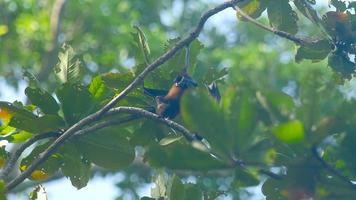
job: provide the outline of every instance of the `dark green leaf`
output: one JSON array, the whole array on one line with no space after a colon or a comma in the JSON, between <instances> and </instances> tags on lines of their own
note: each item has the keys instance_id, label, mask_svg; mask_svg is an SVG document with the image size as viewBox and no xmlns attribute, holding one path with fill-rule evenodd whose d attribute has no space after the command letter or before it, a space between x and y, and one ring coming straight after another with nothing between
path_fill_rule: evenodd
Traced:
<instances>
[{"instance_id":1,"label":"dark green leaf","mask_svg":"<svg viewBox=\"0 0 356 200\"><path fill-rule=\"evenodd\" d=\"M30 119L20 116L16 116L11 119L9 125L16 128L33 133L41 133L53 131L57 130L64 127L64 122L62 118L57 115L45 115L37 118L31 119Z\"/></svg>"},{"instance_id":2,"label":"dark green leaf","mask_svg":"<svg viewBox=\"0 0 356 200\"><path fill-rule=\"evenodd\" d=\"M117 91L122 91L134 78L133 74L131 72L123 73L115 73L109 72L111 73L108 73L101 75L101 77L107 87L113 88L119 90Z\"/></svg>"},{"instance_id":3,"label":"dark green leaf","mask_svg":"<svg viewBox=\"0 0 356 200\"><path fill-rule=\"evenodd\" d=\"M182 182L178 176L174 175L172 179L172 183L169 194L169 199L174 200L184 200L185 198L185 191L184 186Z\"/></svg>"},{"instance_id":4,"label":"dark green leaf","mask_svg":"<svg viewBox=\"0 0 356 200\"><path fill-rule=\"evenodd\" d=\"M58 98L61 103L62 110L64 114L65 119L67 123L72 124L76 122L85 116L90 113L94 105L92 100L92 96L90 92L89 92L87 88L79 84L75 84L65 83L59 88L58 89L56 93Z\"/></svg>"},{"instance_id":5,"label":"dark green leaf","mask_svg":"<svg viewBox=\"0 0 356 200\"><path fill-rule=\"evenodd\" d=\"M78 146L82 154L91 161L95 164L101 167L112 170L117 170L122 169L130 165L135 157L134 147L130 145L129 140L122 135L126 134L124 129L119 129L119 130L112 128L107 128L97 132L97 133L82 137L78 141Z\"/></svg>"},{"instance_id":6,"label":"dark green leaf","mask_svg":"<svg viewBox=\"0 0 356 200\"><path fill-rule=\"evenodd\" d=\"M185 95L182 97L181 104L181 112L183 120L188 126L192 131L196 132L200 135L207 139L214 149L227 154L232 150L234 141L227 129L227 128L223 111L211 96L207 94L206 90L194 90L190 91L187 91Z\"/></svg>"},{"instance_id":7,"label":"dark green leaf","mask_svg":"<svg viewBox=\"0 0 356 200\"><path fill-rule=\"evenodd\" d=\"M248 171L242 169L238 169L236 170L235 171L235 177L234 182L237 187L246 187L258 185L260 182L257 177L256 174L253 174Z\"/></svg>"},{"instance_id":8,"label":"dark green leaf","mask_svg":"<svg viewBox=\"0 0 356 200\"><path fill-rule=\"evenodd\" d=\"M294 10L293 12L291 5L290 7L289 2L288 0L272 0L274 1L269 1L267 9L268 17L271 25L275 28L279 30L288 32L289 33L295 35L298 31L297 21L298 19L297 15Z\"/></svg>"},{"instance_id":9,"label":"dark green leaf","mask_svg":"<svg viewBox=\"0 0 356 200\"><path fill-rule=\"evenodd\" d=\"M339 53L332 53L328 58L328 65L334 70L338 73L345 79L351 79L353 73L354 75L356 67L355 63L351 62L347 56L343 54Z\"/></svg>"},{"instance_id":10,"label":"dark green leaf","mask_svg":"<svg viewBox=\"0 0 356 200\"><path fill-rule=\"evenodd\" d=\"M301 0L294 0L293 2L297 9L307 18L312 22L317 25L320 25L322 22L318 14L315 9L311 6L311 4L315 4L315 1Z\"/></svg>"},{"instance_id":11,"label":"dark green leaf","mask_svg":"<svg viewBox=\"0 0 356 200\"><path fill-rule=\"evenodd\" d=\"M33 104L39 107L43 113L50 114L55 114L58 112L59 108L59 106L54 98L46 91L39 88L26 87L28 88L25 89L25 93L31 102Z\"/></svg>"},{"instance_id":12,"label":"dark green leaf","mask_svg":"<svg viewBox=\"0 0 356 200\"><path fill-rule=\"evenodd\" d=\"M202 199L202 194L203 196L202 192L198 186L194 184L189 183L185 185L185 200L190 200L194 199L199 200L197 199Z\"/></svg>"},{"instance_id":13,"label":"dark green leaf","mask_svg":"<svg viewBox=\"0 0 356 200\"><path fill-rule=\"evenodd\" d=\"M67 144L61 148L60 152L62 156L63 163L61 167L62 172L65 176L70 178L72 185L78 189L80 189L86 186L90 178L91 174L90 168L91 166L89 161L84 158L83 157L79 152L76 147L74 143L71 143Z\"/></svg>"},{"instance_id":14,"label":"dark green leaf","mask_svg":"<svg viewBox=\"0 0 356 200\"><path fill-rule=\"evenodd\" d=\"M317 62L322 60L326 58L329 54L331 51L331 45L329 41L324 39L325 40L319 40L315 42L311 43L306 44L308 45L301 46L299 47L295 56L295 60L296 62L300 62L304 59L308 59L314 61L312 62Z\"/></svg>"},{"instance_id":15,"label":"dark green leaf","mask_svg":"<svg viewBox=\"0 0 356 200\"><path fill-rule=\"evenodd\" d=\"M165 146L151 145L148 151L145 156L149 162L153 166L163 166L171 169L192 170L198 170L202 171L222 168L226 167L226 165L205 152L200 151L187 144L186 145L177 143L173 143Z\"/></svg>"},{"instance_id":16,"label":"dark green leaf","mask_svg":"<svg viewBox=\"0 0 356 200\"><path fill-rule=\"evenodd\" d=\"M337 0L331 0L329 1L331 5L332 5L337 9L335 10L340 11L342 12L346 10L347 8L345 1Z\"/></svg>"}]
</instances>

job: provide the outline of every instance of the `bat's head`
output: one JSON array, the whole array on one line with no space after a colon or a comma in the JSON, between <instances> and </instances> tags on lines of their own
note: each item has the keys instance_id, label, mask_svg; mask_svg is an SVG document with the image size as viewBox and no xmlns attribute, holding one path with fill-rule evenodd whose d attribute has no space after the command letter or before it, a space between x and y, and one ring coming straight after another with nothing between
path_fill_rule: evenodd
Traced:
<instances>
[{"instance_id":1,"label":"bat's head","mask_svg":"<svg viewBox=\"0 0 356 200\"><path fill-rule=\"evenodd\" d=\"M184 76L180 75L178 75L175 79L175 84L176 86L181 88L184 89L192 88L197 86L198 85L196 81L190 77L185 75Z\"/></svg>"}]
</instances>

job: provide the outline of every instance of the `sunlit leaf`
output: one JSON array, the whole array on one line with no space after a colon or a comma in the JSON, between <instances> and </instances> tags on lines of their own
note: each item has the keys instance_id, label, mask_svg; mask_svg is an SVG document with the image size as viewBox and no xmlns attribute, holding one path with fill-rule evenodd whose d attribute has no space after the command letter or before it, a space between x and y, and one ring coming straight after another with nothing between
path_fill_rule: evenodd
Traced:
<instances>
[{"instance_id":1,"label":"sunlit leaf","mask_svg":"<svg viewBox=\"0 0 356 200\"><path fill-rule=\"evenodd\" d=\"M300 121L296 120L295 120L293 121L292 121L280 124L272 128L272 132L276 137L284 142L289 143L296 143L302 141L304 138L304 129L303 125Z\"/></svg>"},{"instance_id":2,"label":"sunlit leaf","mask_svg":"<svg viewBox=\"0 0 356 200\"><path fill-rule=\"evenodd\" d=\"M55 68L55 71L58 77L62 83L68 83L66 82L74 83L79 81L80 71L81 64L79 60L76 56L76 54L73 48L67 44L63 44L62 47L61 51L58 56L59 60L59 61Z\"/></svg>"}]
</instances>

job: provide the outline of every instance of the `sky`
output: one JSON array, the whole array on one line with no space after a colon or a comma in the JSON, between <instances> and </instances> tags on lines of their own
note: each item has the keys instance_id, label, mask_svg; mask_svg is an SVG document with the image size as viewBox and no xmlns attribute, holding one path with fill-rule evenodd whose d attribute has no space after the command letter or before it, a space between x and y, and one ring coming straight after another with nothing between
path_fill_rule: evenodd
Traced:
<instances>
[{"instance_id":1,"label":"sky","mask_svg":"<svg viewBox=\"0 0 356 200\"><path fill-rule=\"evenodd\" d=\"M118 173L116 175L103 177L101 176L96 176L90 181L86 187L79 190L72 186L69 180L65 178L43 184L47 193L49 200L64 200L62 199L71 200L78 199L95 200L99 199L108 200L115 199L120 192L114 184L123 179L122 174ZM237 22L234 10L228 9L212 17L206 24L206 28L219 27L219 30L223 33L228 33L234 30ZM0 101L7 101L11 102L17 100L25 102L24 90L26 86L26 81L20 81L19 88L17 91L8 85L3 78L0 78ZM259 187L249 189L255 193L253 200L259 200L264 199ZM139 191L141 195L150 195L150 186L148 186ZM10 195L8 200L18 200L27 199L26 197L22 196ZM218 4L222 0L203 0L212 5ZM317 3L324 6L327 6L327 0L317 0ZM168 21L164 23L169 23L169 18L175 16L167 13L163 17ZM173 9L179 9L180 6L178 2ZM230 199L228 197L221 199ZM224 27L220 25L224 23Z\"/></svg>"}]
</instances>

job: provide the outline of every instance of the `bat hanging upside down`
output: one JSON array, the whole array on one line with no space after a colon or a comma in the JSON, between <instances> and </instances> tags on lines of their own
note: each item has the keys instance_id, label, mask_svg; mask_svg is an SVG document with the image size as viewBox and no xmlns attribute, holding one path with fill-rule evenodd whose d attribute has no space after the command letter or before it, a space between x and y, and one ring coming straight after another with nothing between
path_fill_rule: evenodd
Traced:
<instances>
[{"instance_id":1,"label":"bat hanging upside down","mask_svg":"<svg viewBox=\"0 0 356 200\"><path fill-rule=\"evenodd\" d=\"M164 118L174 119L179 113L180 109L180 99L184 93L185 89L196 87L197 85L196 81L191 78L190 76L186 75L178 75L175 80L174 83L168 91L145 88L144 86L144 92L149 95L155 97L156 104L155 113L160 116Z\"/></svg>"}]
</instances>

